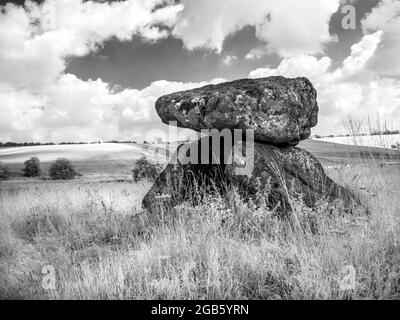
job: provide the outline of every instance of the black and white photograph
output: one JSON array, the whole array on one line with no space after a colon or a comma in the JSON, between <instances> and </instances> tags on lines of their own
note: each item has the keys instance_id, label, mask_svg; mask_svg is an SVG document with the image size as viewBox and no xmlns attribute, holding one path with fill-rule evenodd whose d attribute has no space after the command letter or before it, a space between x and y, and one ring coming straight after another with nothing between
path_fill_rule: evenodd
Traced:
<instances>
[{"instance_id":1,"label":"black and white photograph","mask_svg":"<svg viewBox=\"0 0 400 320\"><path fill-rule=\"evenodd\" d=\"M144 301L145 315L178 319L190 315L237 316L255 315L251 302L314 300L400 300L400 0L0 0L0 300L115 300Z\"/></svg>"}]
</instances>

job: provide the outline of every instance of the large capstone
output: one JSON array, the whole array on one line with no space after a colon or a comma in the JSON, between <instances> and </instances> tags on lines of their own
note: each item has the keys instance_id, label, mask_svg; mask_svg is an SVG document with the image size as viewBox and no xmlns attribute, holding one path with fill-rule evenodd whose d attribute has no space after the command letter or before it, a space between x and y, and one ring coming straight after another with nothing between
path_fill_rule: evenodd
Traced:
<instances>
[{"instance_id":1,"label":"large capstone","mask_svg":"<svg viewBox=\"0 0 400 320\"><path fill-rule=\"evenodd\" d=\"M170 94L160 97L156 103L156 111L164 123L169 124L176 122L177 126L192 129L199 131L206 129L254 129L255 141L263 143L281 146L295 146L302 140L310 137L310 128L317 124L318 107L316 99L317 95L316 90L308 79L303 77L291 79L279 76L257 79L243 79Z\"/></svg>"}]
</instances>

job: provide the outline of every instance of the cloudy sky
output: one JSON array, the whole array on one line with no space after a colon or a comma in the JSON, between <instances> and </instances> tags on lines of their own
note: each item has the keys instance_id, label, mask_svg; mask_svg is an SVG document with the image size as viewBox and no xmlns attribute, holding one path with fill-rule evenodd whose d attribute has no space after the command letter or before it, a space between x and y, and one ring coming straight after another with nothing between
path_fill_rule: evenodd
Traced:
<instances>
[{"instance_id":1,"label":"cloudy sky","mask_svg":"<svg viewBox=\"0 0 400 320\"><path fill-rule=\"evenodd\" d=\"M318 126L313 129L313 134L346 133L342 122L349 117L359 120L386 118L389 127L400 128L400 0L392 0L143 0L105 1L60 0L39 1L0 1L0 141L83 141L97 139L142 139L158 130L165 130L154 110L154 102L161 95L202 85L240 78L282 75L289 77L308 76L317 88L320 109ZM356 14L356 29L342 28L343 5L353 4Z\"/></svg>"}]
</instances>

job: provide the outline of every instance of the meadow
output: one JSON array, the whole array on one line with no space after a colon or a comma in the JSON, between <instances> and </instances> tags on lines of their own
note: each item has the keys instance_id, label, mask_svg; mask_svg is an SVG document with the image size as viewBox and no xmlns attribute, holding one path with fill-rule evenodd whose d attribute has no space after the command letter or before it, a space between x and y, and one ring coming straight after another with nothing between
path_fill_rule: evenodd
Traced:
<instances>
[{"instance_id":1,"label":"meadow","mask_svg":"<svg viewBox=\"0 0 400 320\"><path fill-rule=\"evenodd\" d=\"M382 135L384 134L378 135L359 135L358 136L354 135L337 137L327 137L318 139L318 140L335 143L351 145L360 145L373 147L392 148L394 145L397 149L400 144L400 134L394 134Z\"/></svg>"},{"instance_id":2,"label":"meadow","mask_svg":"<svg viewBox=\"0 0 400 320\"><path fill-rule=\"evenodd\" d=\"M381 160L373 157L340 156L341 149L325 144L310 144L331 177L360 195L368 214L361 209L352 215L344 213L340 203L328 203L323 201L313 210L306 208L300 198L292 199L293 213L283 220L266 208L243 202L233 189L226 198L209 192L201 206L193 207L185 203L169 214L151 215L140 208L141 200L151 184L145 181L137 183L110 179L90 179L90 175L68 182L45 181L38 179L23 180L13 179L0 183L0 297L4 299L281 299L400 299L400 171L398 166L381 166ZM50 289L43 285L47 265L55 269L55 287ZM123 174L130 172L124 167Z\"/></svg>"}]
</instances>

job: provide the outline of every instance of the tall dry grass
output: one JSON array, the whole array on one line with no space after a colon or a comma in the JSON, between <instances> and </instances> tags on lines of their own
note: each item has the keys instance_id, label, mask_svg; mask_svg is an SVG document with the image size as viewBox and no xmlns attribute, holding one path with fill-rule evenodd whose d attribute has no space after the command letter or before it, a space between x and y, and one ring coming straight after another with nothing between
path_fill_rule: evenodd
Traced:
<instances>
[{"instance_id":1,"label":"tall dry grass","mask_svg":"<svg viewBox=\"0 0 400 320\"><path fill-rule=\"evenodd\" d=\"M307 209L298 199L293 201L294 212L286 219L280 219L266 208L243 202L233 189L226 198L213 194L206 195L201 205L194 208L187 204L181 205L172 213L159 216L150 215L140 210L140 200L150 185L123 183L68 183L40 182L28 184L3 183L0 187L0 297L7 299L21 298L28 299L350 299L400 298L400 227L399 172L392 168L382 169L372 163L368 166L333 168L330 175L359 193L370 208L370 215L344 215L339 204L320 203L315 210ZM42 289L42 267L52 265L57 273L55 290ZM350 264L355 270L355 286L345 289L340 285L345 276L343 272Z\"/></svg>"}]
</instances>

